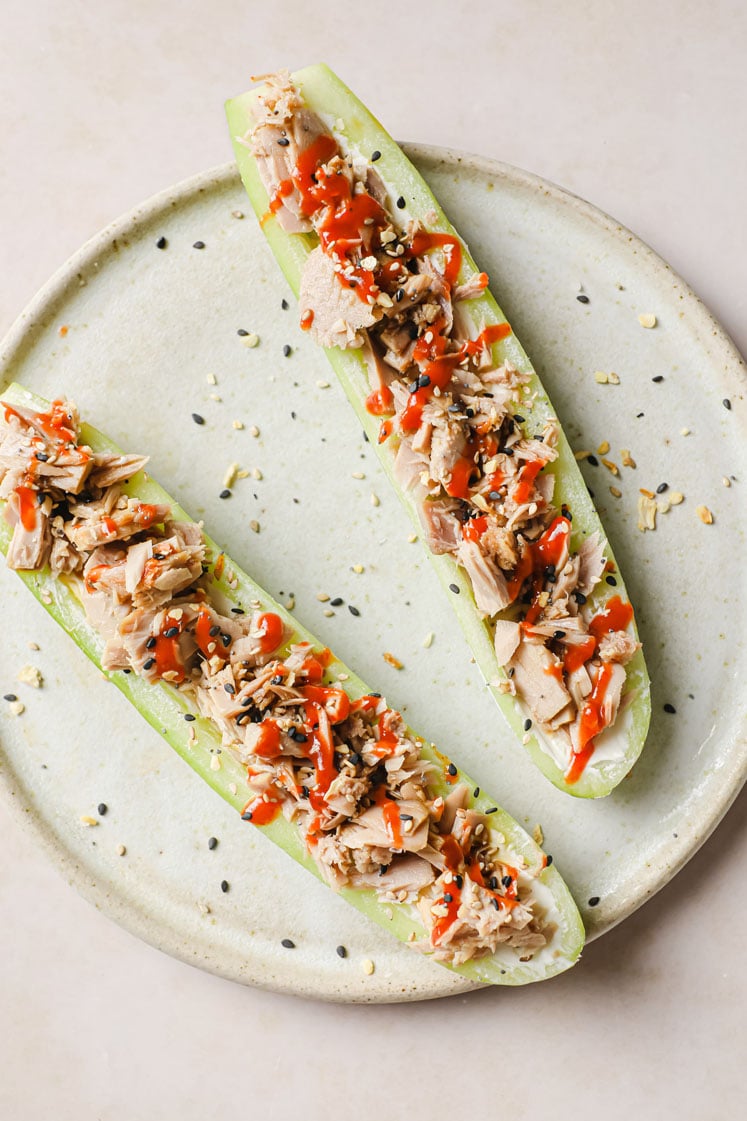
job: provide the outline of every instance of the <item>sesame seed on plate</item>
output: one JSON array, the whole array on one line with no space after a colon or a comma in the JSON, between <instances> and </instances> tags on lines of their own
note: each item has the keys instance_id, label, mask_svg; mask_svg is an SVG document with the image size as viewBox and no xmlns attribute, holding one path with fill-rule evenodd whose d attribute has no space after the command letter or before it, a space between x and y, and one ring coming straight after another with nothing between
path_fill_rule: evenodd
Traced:
<instances>
[{"instance_id":1,"label":"sesame seed on plate","mask_svg":"<svg viewBox=\"0 0 747 1121\"><path fill-rule=\"evenodd\" d=\"M296 948L295 942L289 938L282 938L281 943L282 947L288 949L292 949Z\"/></svg>"},{"instance_id":2,"label":"sesame seed on plate","mask_svg":"<svg viewBox=\"0 0 747 1121\"><path fill-rule=\"evenodd\" d=\"M167 246L168 242L165 236L160 236L156 242L156 247L161 250L164 250Z\"/></svg>"},{"instance_id":3,"label":"sesame seed on plate","mask_svg":"<svg viewBox=\"0 0 747 1121\"><path fill-rule=\"evenodd\" d=\"M194 243L193 244L193 248L200 250L205 248L205 244L203 241L199 240Z\"/></svg>"},{"instance_id":4,"label":"sesame seed on plate","mask_svg":"<svg viewBox=\"0 0 747 1121\"><path fill-rule=\"evenodd\" d=\"M192 418L195 424L200 425L200 426L205 424L205 420L203 416L197 413L192 413Z\"/></svg>"}]
</instances>

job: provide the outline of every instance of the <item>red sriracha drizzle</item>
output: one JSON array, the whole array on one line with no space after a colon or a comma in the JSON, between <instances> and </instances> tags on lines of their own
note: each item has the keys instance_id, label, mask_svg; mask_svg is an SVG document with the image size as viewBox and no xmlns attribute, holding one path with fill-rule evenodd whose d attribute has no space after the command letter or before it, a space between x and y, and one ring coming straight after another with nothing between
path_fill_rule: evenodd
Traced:
<instances>
[{"instance_id":1,"label":"red sriracha drizzle","mask_svg":"<svg viewBox=\"0 0 747 1121\"><path fill-rule=\"evenodd\" d=\"M260 652L267 655L279 647L282 641L283 635L283 622L277 614L269 612L260 614L257 620L257 626Z\"/></svg>"},{"instance_id":2,"label":"red sriracha drizzle","mask_svg":"<svg viewBox=\"0 0 747 1121\"><path fill-rule=\"evenodd\" d=\"M31 532L36 528L37 491L27 486L20 485L14 489L18 497L19 515L24 529Z\"/></svg>"},{"instance_id":3,"label":"red sriracha drizzle","mask_svg":"<svg viewBox=\"0 0 747 1121\"><path fill-rule=\"evenodd\" d=\"M593 751L593 737L599 734L607 725L602 709L607 689L613 673L612 665L604 663L599 670L591 692L581 713L579 732L579 748L573 755L570 767L565 776L565 781L569 784L575 783L581 775Z\"/></svg>"}]
</instances>

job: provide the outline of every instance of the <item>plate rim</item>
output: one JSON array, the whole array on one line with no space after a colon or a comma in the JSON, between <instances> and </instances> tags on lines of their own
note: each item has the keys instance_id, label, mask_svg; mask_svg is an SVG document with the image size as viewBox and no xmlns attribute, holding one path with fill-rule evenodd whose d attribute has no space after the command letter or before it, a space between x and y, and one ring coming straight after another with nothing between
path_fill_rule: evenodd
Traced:
<instances>
[{"instance_id":1,"label":"plate rim","mask_svg":"<svg viewBox=\"0 0 747 1121\"><path fill-rule=\"evenodd\" d=\"M444 982L424 991L405 994L369 985L357 995L304 990L295 984L249 976L213 961L194 961L167 925L150 932L148 915L98 886L53 831L44 829L15 790L11 772L0 767L0 786L9 796L4 799L13 817L39 840L56 865L83 898L138 938L186 963L231 980L277 992L348 1003L377 1003L440 998L484 987L468 981L454 983L454 975L444 971ZM620 222L576 194L540 176L492 158L447 147L403 141L404 152L418 164L449 164L531 191L537 191L597 227L629 251L632 247L640 256L641 268L677 287L688 302L691 329L708 342L721 361L725 377L743 392L747 385L747 366L732 338L688 283L654 250ZM5 373L47 327L47 321L83 273L95 271L97 258L111 251L112 243L151 221L158 213L176 209L197 195L241 182L234 161L229 161L193 175L150 196L99 230L55 270L13 322L0 344L0 373ZM590 943L631 915L675 877L712 834L738 796L747 778L747 727L743 731L722 770L717 798L708 800L699 816L700 829L674 839L650 862L646 879L639 881L638 891L622 899L617 917L586 937Z\"/></svg>"}]
</instances>

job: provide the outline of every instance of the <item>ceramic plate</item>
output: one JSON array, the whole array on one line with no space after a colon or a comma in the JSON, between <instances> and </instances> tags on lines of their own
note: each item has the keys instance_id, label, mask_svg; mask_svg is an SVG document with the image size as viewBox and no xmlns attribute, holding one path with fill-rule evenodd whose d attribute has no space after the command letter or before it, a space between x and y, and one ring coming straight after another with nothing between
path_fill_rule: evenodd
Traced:
<instances>
[{"instance_id":1,"label":"ceramic plate","mask_svg":"<svg viewBox=\"0 0 747 1121\"><path fill-rule=\"evenodd\" d=\"M492 288L535 363L575 448L594 451L606 440L620 476L588 459L582 464L633 597L653 683L653 717L647 748L631 776L607 800L585 803L558 792L531 765L487 693L420 544L407 541L411 530L322 355L298 328L294 305L254 220L236 215L249 210L233 166L203 174L151 201L98 235L53 278L13 328L2 352L2 383L15 378L40 394L73 396L85 417L129 450L150 452L152 472L269 591L285 603L293 594L297 616L463 766L531 831L536 825L578 900L592 939L623 919L673 876L720 820L745 777L746 600L743 532L747 459L743 365L729 340L682 281L627 231L582 201L538 179L499 164L424 147L408 149L492 279ZM388 938L244 824L170 750L57 629L13 574L1 568L0 684L27 705L18 718L0 701L1 789L78 889L115 920L174 956L238 981L321 998L382 1001L440 996L469 988L465 981ZM686 497L645 534L636 527L637 492L666 485ZM45 685L37 692L15 680L26 662L40 666ZM222 502L223 477L231 462L251 471ZM80 823L103 801L109 809L95 829ZM331 616L318 592L346 601ZM596 371L617 373L620 384L599 384ZM703 504L713 512L713 525L703 524L695 510ZM383 660L391 651L405 666L398 672ZM655 328L641 327L640 313L655 314ZM622 467L621 449L628 449L637 467ZM239 330L260 336L254 349Z\"/></svg>"}]
</instances>

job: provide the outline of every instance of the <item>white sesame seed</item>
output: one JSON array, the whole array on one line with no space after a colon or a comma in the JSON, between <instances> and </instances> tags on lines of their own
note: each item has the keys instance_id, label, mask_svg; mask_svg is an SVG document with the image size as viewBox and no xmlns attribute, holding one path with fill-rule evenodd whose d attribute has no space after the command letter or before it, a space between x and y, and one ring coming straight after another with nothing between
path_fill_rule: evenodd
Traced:
<instances>
[{"instance_id":1,"label":"white sesame seed","mask_svg":"<svg viewBox=\"0 0 747 1121\"><path fill-rule=\"evenodd\" d=\"M81 815L80 819L81 823L87 827L95 827L99 825L98 819L93 817L89 815Z\"/></svg>"},{"instance_id":2,"label":"white sesame seed","mask_svg":"<svg viewBox=\"0 0 747 1121\"><path fill-rule=\"evenodd\" d=\"M240 419L235 419L232 423L232 427L236 430L244 430L244 424Z\"/></svg>"},{"instance_id":3,"label":"white sesame seed","mask_svg":"<svg viewBox=\"0 0 747 1121\"><path fill-rule=\"evenodd\" d=\"M365 959L362 964L363 972L368 975L372 975L375 970L375 965L373 961L369 959Z\"/></svg>"},{"instance_id":4,"label":"white sesame seed","mask_svg":"<svg viewBox=\"0 0 747 1121\"><path fill-rule=\"evenodd\" d=\"M365 479L365 473L358 471L352 473L352 476L354 479L361 480Z\"/></svg>"},{"instance_id":5,"label":"white sesame seed","mask_svg":"<svg viewBox=\"0 0 747 1121\"><path fill-rule=\"evenodd\" d=\"M355 564L357 565L352 566L352 571L357 574L362 574L364 571L364 566L359 564Z\"/></svg>"},{"instance_id":6,"label":"white sesame seed","mask_svg":"<svg viewBox=\"0 0 747 1121\"><path fill-rule=\"evenodd\" d=\"M651 313L643 313L638 316L639 325L647 329L654 328L657 324L657 317Z\"/></svg>"},{"instance_id":7,"label":"white sesame seed","mask_svg":"<svg viewBox=\"0 0 747 1121\"><path fill-rule=\"evenodd\" d=\"M322 380L317 380L316 384L318 388L323 389L330 388L330 383L326 381Z\"/></svg>"},{"instance_id":8,"label":"white sesame seed","mask_svg":"<svg viewBox=\"0 0 747 1121\"><path fill-rule=\"evenodd\" d=\"M252 476L256 480L263 480L263 475L260 469L255 467L251 472Z\"/></svg>"},{"instance_id":9,"label":"white sesame seed","mask_svg":"<svg viewBox=\"0 0 747 1121\"><path fill-rule=\"evenodd\" d=\"M116 850L117 855L121 857L125 855L127 851L126 846L121 843L117 845Z\"/></svg>"},{"instance_id":10,"label":"white sesame seed","mask_svg":"<svg viewBox=\"0 0 747 1121\"><path fill-rule=\"evenodd\" d=\"M680 435L685 436L687 436L691 434L691 430L687 427L683 427L680 431Z\"/></svg>"},{"instance_id":11,"label":"white sesame seed","mask_svg":"<svg viewBox=\"0 0 747 1121\"><path fill-rule=\"evenodd\" d=\"M370 496L370 502L373 507L380 507L380 500L377 494L372 492Z\"/></svg>"},{"instance_id":12,"label":"white sesame seed","mask_svg":"<svg viewBox=\"0 0 747 1121\"><path fill-rule=\"evenodd\" d=\"M323 611L324 616L327 617L334 617L335 613L333 609L328 608Z\"/></svg>"},{"instance_id":13,"label":"white sesame seed","mask_svg":"<svg viewBox=\"0 0 747 1121\"><path fill-rule=\"evenodd\" d=\"M242 338L241 341L244 346L250 348L256 348L259 344L260 340L258 334L251 332Z\"/></svg>"},{"instance_id":14,"label":"white sesame seed","mask_svg":"<svg viewBox=\"0 0 747 1121\"><path fill-rule=\"evenodd\" d=\"M9 712L14 716L21 716L25 711L25 704L17 699L16 701L10 702L8 706Z\"/></svg>"},{"instance_id":15,"label":"white sesame seed","mask_svg":"<svg viewBox=\"0 0 747 1121\"><path fill-rule=\"evenodd\" d=\"M424 639L422 645L426 649L431 647L435 637L434 632L429 632Z\"/></svg>"},{"instance_id":16,"label":"white sesame seed","mask_svg":"<svg viewBox=\"0 0 747 1121\"><path fill-rule=\"evenodd\" d=\"M727 488L731 487L731 483L730 479L726 476L722 476L722 485Z\"/></svg>"},{"instance_id":17,"label":"white sesame seed","mask_svg":"<svg viewBox=\"0 0 747 1121\"><path fill-rule=\"evenodd\" d=\"M208 373L206 377L207 383L213 386L217 384L217 379L215 373Z\"/></svg>"},{"instance_id":18,"label":"white sesame seed","mask_svg":"<svg viewBox=\"0 0 747 1121\"><path fill-rule=\"evenodd\" d=\"M213 771L219 771L221 768L221 761L219 756L216 754L211 756L210 763L210 769Z\"/></svg>"},{"instance_id":19,"label":"white sesame seed","mask_svg":"<svg viewBox=\"0 0 747 1121\"><path fill-rule=\"evenodd\" d=\"M407 537L408 543L415 543L418 539L418 538L417 534L412 534Z\"/></svg>"},{"instance_id":20,"label":"white sesame seed","mask_svg":"<svg viewBox=\"0 0 747 1121\"><path fill-rule=\"evenodd\" d=\"M259 437L260 433L259 429L256 425L252 425L250 429L250 433L254 438Z\"/></svg>"}]
</instances>

